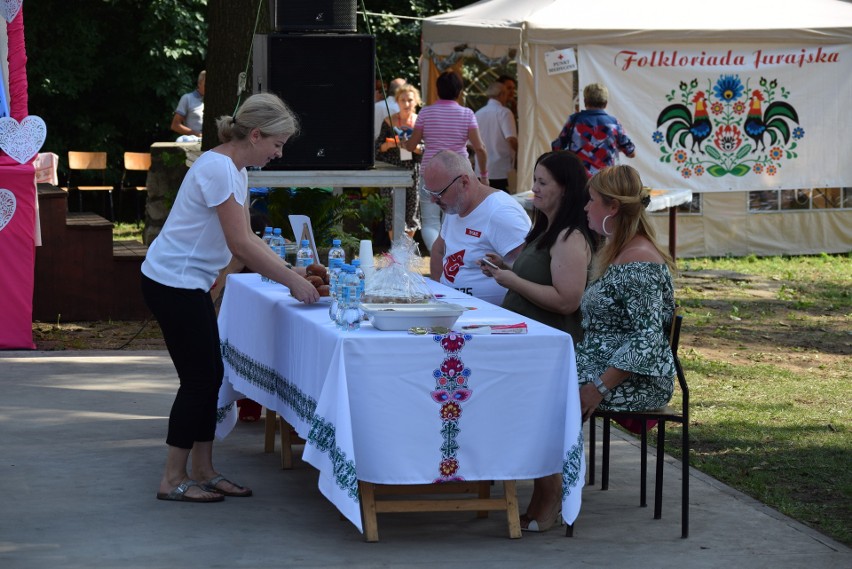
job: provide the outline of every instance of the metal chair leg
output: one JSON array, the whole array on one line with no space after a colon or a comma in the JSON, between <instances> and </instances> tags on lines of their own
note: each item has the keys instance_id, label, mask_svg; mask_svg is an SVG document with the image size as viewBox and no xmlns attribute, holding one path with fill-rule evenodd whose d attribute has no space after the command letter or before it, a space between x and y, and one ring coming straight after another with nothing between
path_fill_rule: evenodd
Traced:
<instances>
[{"instance_id":1,"label":"metal chair leg","mask_svg":"<svg viewBox=\"0 0 852 569\"><path fill-rule=\"evenodd\" d=\"M689 508L689 449L688 426L688 421L684 420L682 427L682 538L687 538L689 531L689 522L688 518Z\"/></svg>"},{"instance_id":2,"label":"metal chair leg","mask_svg":"<svg viewBox=\"0 0 852 569\"><path fill-rule=\"evenodd\" d=\"M646 492L647 483L647 421L641 420L641 445L640 468L640 507L647 507L647 490Z\"/></svg>"},{"instance_id":3,"label":"metal chair leg","mask_svg":"<svg viewBox=\"0 0 852 569\"><path fill-rule=\"evenodd\" d=\"M601 490L608 490L609 473L610 443L610 419L607 417L603 417L603 440L602 463L602 471L601 475L602 483Z\"/></svg>"},{"instance_id":4,"label":"metal chair leg","mask_svg":"<svg viewBox=\"0 0 852 569\"><path fill-rule=\"evenodd\" d=\"M665 420L660 420L657 426L658 430L657 434L656 465L655 496L654 519L661 519L662 498L663 476L663 472L665 448Z\"/></svg>"},{"instance_id":5,"label":"metal chair leg","mask_svg":"<svg viewBox=\"0 0 852 569\"><path fill-rule=\"evenodd\" d=\"M592 486L595 484L595 473L596 451L596 419L594 415L589 420L589 466L588 470L589 474L589 485Z\"/></svg>"}]
</instances>

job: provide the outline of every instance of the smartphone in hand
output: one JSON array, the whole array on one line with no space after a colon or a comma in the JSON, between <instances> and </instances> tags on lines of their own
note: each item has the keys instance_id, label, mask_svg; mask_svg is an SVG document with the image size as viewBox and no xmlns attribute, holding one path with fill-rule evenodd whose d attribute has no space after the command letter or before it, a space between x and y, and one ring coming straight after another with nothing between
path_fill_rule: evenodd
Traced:
<instances>
[{"instance_id":1,"label":"smartphone in hand","mask_svg":"<svg viewBox=\"0 0 852 569\"><path fill-rule=\"evenodd\" d=\"M491 268L500 270L499 269L499 267L486 258L481 258L480 262Z\"/></svg>"}]
</instances>

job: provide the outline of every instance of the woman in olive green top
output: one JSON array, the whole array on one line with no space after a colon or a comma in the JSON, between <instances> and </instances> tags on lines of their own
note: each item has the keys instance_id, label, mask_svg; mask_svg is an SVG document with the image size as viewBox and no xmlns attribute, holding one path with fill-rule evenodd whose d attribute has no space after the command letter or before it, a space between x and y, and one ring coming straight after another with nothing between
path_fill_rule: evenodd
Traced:
<instances>
[{"instance_id":1,"label":"woman in olive green top","mask_svg":"<svg viewBox=\"0 0 852 569\"><path fill-rule=\"evenodd\" d=\"M584 209L588 199L586 170L576 154L566 151L547 152L539 158L535 167L532 192L535 211L535 221L525 240L526 245L515 261L509 266L498 254L490 253L485 257L499 268L495 269L481 263L483 272L494 277L497 283L509 289L501 306L517 313L570 333L576 345L582 338L580 303L586 286L588 271L595 247ZM561 502L552 498L561 494L561 474L535 479L533 496L526 513L521 520L523 530L530 531L546 531L560 519L558 507Z\"/></svg>"}]
</instances>

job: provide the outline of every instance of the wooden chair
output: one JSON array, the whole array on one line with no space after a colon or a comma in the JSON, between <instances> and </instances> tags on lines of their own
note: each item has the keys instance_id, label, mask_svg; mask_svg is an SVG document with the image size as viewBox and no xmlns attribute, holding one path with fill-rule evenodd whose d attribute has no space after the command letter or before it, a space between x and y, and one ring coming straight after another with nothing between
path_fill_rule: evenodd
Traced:
<instances>
[{"instance_id":1,"label":"wooden chair","mask_svg":"<svg viewBox=\"0 0 852 569\"><path fill-rule=\"evenodd\" d=\"M601 490L607 490L609 479L610 421L617 418L638 420L641 426L640 507L646 507L647 456L647 421L658 421L657 432L654 519L661 519L665 432L666 422L672 422L682 424L682 485L681 522L682 538L688 538L689 464L689 439L688 435L689 413L689 390L678 354L679 338L683 316L676 311L670 333L670 342L679 386L681 393L681 412L668 405L662 409L632 412L596 410L590 419L589 433L589 486L595 485L595 466L596 438L595 419L599 417L603 420L603 440ZM566 531L566 535L572 535L573 529L570 525Z\"/></svg>"},{"instance_id":2,"label":"wooden chair","mask_svg":"<svg viewBox=\"0 0 852 569\"><path fill-rule=\"evenodd\" d=\"M82 191L107 191L109 196L110 221L115 221L112 192L114 187L106 184L107 152L92 152L68 151L69 164L68 187L62 188L67 191L76 190L78 194L79 211L82 211ZM101 185L82 185L76 179L84 177L86 171L100 172Z\"/></svg>"},{"instance_id":3,"label":"wooden chair","mask_svg":"<svg viewBox=\"0 0 852 569\"><path fill-rule=\"evenodd\" d=\"M143 192L147 192L147 185L135 185L130 182L137 177L141 179L139 172L146 172L150 169L151 163L151 153L129 152L124 152L124 169L121 180L119 198L119 204L121 203L121 195L126 191L134 192L134 202L136 206L136 221L141 221L141 209L139 205L139 197ZM121 212L121 207L119 206Z\"/></svg>"}]
</instances>

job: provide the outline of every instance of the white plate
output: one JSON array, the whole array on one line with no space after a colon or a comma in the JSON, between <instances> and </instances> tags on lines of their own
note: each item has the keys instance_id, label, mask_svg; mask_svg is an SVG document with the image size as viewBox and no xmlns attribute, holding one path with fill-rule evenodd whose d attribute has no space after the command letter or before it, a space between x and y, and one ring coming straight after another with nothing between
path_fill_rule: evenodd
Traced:
<instances>
[{"instance_id":1,"label":"white plate","mask_svg":"<svg viewBox=\"0 0 852 569\"><path fill-rule=\"evenodd\" d=\"M387 304L363 303L362 308L374 327L380 330L406 330L413 327L440 327L452 328L460 316L467 309L459 304L439 303L417 304Z\"/></svg>"}]
</instances>

